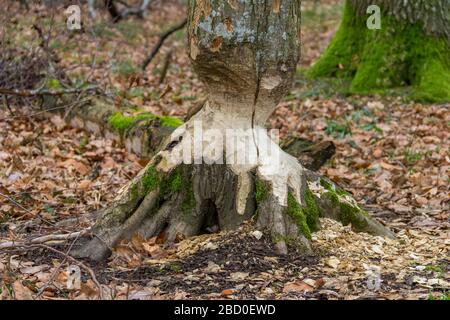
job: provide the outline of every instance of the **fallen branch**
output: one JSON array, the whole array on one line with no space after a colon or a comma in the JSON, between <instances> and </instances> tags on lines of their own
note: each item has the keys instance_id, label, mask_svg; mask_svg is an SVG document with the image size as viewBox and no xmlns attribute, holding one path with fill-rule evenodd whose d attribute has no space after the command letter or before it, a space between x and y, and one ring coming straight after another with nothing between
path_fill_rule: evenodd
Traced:
<instances>
[{"instance_id":1,"label":"fallen branch","mask_svg":"<svg viewBox=\"0 0 450 320\"><path fill-rule=\"evenodd\" d=\"M86 92L90 92L99 90L98 86L91 86L82 89L76 88L72 88L60 90L49 90L45 89L29 90L22 90L14 89L0 88L0 95L11 95L24 97L43 96L59 96L67 94L76 94Z\"/></svg>"},{"instance_id":2,"label":"fallen branch","mask_svg":"<svg viewBox=\"0 0 450 320\"><path fill-rule=\"evenodd\" d=\"M19 247L28 246L38 244L43 244L52 241L65 241L75 239L85 235L90 231L87 229L82 231L65 234L52 234L39 237L27 240L11 241L6 241L0 242L0 250L9 249L13 249Z\"/></svg>"},{"instance_id":3,"label":"fallen branch","mask_svg":"<svg viewBox=\"0 0 450 320\"><path fill-rule=\"evenodd\" d=\"M172 34L184 28L187 23L187 18L180 23L167 31L165 33L161 35L159 40L148 57L145 60L142 65L142 70L145 70L147 66L151 63L154 58L155 57L167 38Z\"/></svg>"}]
</instances>

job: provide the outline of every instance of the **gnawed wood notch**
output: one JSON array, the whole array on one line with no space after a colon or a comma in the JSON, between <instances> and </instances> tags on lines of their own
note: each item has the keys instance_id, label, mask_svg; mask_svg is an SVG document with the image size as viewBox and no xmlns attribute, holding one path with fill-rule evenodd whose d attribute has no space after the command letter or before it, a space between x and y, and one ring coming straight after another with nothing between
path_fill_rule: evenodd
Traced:
<instances>
[{"instance_id":1,"label":"gnawed wood notch","mask_svg":"<svg viewBox=\"0 0 450 320\"><path fill-rule=\"evenodd\" d=\"M167 242L201 233L217 226L221 229L237 228L243 221L253 218L260 228L270 233L279 252L288 253L288 246L307 252L311 250L311 233L319 229L321 216L331 217L350 225L356 230L380 235L393 236L391 232L361 209L349 194L329 181L303 167L296 158L283 151L266 132L264 124L282 97L289 91L299 56L299 0L269 1L248 1L190 0L188 26L190 55L195 71L205 84L209 97L200 111L173 132L147 166L131 183L127 185L95 225L92 236L74 254L98 260L104 259L119 242L137 232L145 238L164 233ZM222 142L231 132L234 140L241 143L231 144Z\"/></svg>"}]
</instances>

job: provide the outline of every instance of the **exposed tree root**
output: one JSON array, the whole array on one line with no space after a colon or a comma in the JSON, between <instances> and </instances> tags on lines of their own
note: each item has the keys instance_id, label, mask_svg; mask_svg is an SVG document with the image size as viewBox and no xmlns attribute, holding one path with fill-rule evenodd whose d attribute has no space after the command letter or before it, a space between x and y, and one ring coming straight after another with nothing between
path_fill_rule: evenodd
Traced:
<instances>
[{"instance_id":1,"label":"exposed tree root","mask_svg":"<svg viewBox=\"0 0 450 320\"><path fill-rule=\"evenodd\" d=\"M186 124L174 131L161 150L148 165L123 191L112 205L104 213L92 230L94 236L73 252L74 256L99 260L105 259L117 244L137 232L144 238L162 235L168 243L187 237L207 232L237 228L243 221L254 218L260 228L270 232L279 252L287 254L289 245L303 251L311 251L311 233L320 229L319 217L331 217L345 224L351 224L354 230L367 232L372 234L393 237L392 232L374 220L357 205L350 195L336 186L331 182L306 169L292 156L284 152L266 135L257 135L256 145L249 145L246 150L236 149L233 153L229 150L225 153L228 160L244 153L247 160L255 156L256 161L245 164L213 164L214 155L203 155L203 164L183 164L183 151L189 138L193 136L196 120L208 128L225 129L233 126L233 122L228 122L206 106ZM266 154L262 147L272 144L277 148ZM195 152L191 150L189 155L195 156ZM213 142L208 141L210 147Z\"/></svg>"}]
</instances>

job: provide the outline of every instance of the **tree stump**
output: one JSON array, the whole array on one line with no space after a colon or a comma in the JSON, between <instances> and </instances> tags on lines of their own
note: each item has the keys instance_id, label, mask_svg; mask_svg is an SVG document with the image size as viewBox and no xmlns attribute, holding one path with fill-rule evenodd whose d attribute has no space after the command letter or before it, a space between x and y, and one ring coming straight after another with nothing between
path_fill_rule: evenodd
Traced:
<instances>
[{"instance_id":1,"label":"tree stump","mask_svg":"<svg viewBox=\"0 0 450 320\"><path fill-rule=\"evenodd\" d=\"M77 256L100 260L108 256L117 243L137 232L144 238L163 234L167 242L209 231L237 228L244 220L254 219L259 228L269 231L279 253L287 253L289 247L307 252L311 250L311 233L320 228L319 216L330 217L351 225L354 229L378 235L393 236L391 232L373 219L361 209L349 194L328 180L303 167L295 157L283 151L263 127L267 119L290 88L299 56L299 18L300 2L295 0L252 1L190 0L188 17L189 52L195 71L205 84L209 96L201 110L173 132L144 170L125 188L97 222L93 229L93 237L75 252Z\"/></svg>"}]
</instances>

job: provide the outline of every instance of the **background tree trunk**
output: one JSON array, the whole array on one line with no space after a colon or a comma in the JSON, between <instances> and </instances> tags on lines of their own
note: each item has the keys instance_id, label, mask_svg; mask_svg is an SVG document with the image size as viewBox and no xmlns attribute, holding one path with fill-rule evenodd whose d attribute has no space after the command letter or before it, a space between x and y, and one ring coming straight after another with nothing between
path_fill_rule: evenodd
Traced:
<instances>
[{"instance_id":1,"label":"background tree trunk","mask_svg":"<svg viewBox=\"0 0 450 320\"><path fill-rule=\"evenodd\" d=\"M350 93L382 93L391 88L412 86L413 90L412 95L414 99L436 102L450 102L450 2L446 0L427 1L423 0L411 0L407 1L399 0L347 0L340 28L328 48L309 72L310 77L342 77L351 79ZM380 30L369 30L366 25L369 16L366 12L368 7L373 4L380 6L382 14Z\"/></svg>"},{"instance_id":2,"label":"background tree trunk","mask_svg":"<svg viewBox=\"0 0 450 320\"><path fill-rule=\"evenodd\" d=\"M331 182L304 168L297 159L281 150L264 129L265 122L280 100L289 91L299 56L299 0L251 1L191 0L189 4L188 25L190 56L195 70L204 83L209 96L202 109L188 121L173 132L144 170L126 187L111 206L107 208L93 229L93 238L75 254L98 260L105 258L119 242L137 232L144 238L163 234L167 242L213 230L236 228L244 221L254 217L259 228L269 231L280 253L287 253L288 244L300 250L310 251L311 233L320 228L319 216L327 216L352 225L355 230L390 236L391 232L369 217L346 192L340 189ZM228 145L228 139L231 133L233 143Z\"/></svg>"}]
</instances>

